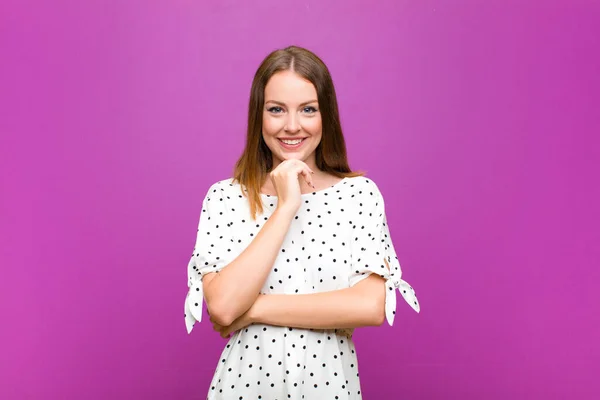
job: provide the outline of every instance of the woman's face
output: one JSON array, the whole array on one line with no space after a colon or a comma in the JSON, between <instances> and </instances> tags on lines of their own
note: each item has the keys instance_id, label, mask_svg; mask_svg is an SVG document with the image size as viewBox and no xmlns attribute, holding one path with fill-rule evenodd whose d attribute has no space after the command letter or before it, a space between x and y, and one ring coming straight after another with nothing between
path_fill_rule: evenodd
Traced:
<instances>
[{"instance_id":1,"label":"woman's face","mask_svg":"<svg viewBox=\"0 0 600 400\"><path fill-rule=\"evenodd\" d=\"M278 72L272 76L265 87L265 102L263 112L263 138L273 155L273 169L283 161L289 159L297 159L303 161L311 168L316 171L315 150L320 142L322 135L322 122L317 99L317 93L313 84L290 70ZM291 140L287 144L282 140Z\"/></svg>"}]
</instances>

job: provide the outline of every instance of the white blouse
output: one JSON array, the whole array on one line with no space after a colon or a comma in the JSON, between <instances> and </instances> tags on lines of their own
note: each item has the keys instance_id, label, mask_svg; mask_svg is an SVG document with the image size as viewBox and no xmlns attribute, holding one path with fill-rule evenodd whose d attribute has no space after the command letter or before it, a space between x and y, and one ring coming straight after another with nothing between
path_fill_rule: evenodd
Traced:
<instances>
[{"instance_id":1,"label":"white blouse","mask_svg":"<svg viewBox=\"0 0 600 400\"><path fill-rule=\"evenodd\" d=\"M421 310L412 286L401 279L402 271L389 233L382 194L375 183L367 177L345 178L326 189L301 195L302 203L292 222L270 273L261 290L261 294L302 294L323 292L351 287L374 272L386 280L385 314L389 325L393 325L396 306L396 288L416 313ZM316 399L362 399L361 395L357 361L351 329L306 329L253 324L232 335L221 356L208 393L208 399ZM203 297L202 277L209 272L218 272L238 256L250 243L277 207L277 196L261 194L265 211L251 220L248 200L242 195L242 187L230 178L212 184L203 201L194 251L188 264L188 291L185 301L185 324L189 334L196 321L201 321ZM391 272L386 268L384 259L388 262Z\"/></svg>"}]
</instances>

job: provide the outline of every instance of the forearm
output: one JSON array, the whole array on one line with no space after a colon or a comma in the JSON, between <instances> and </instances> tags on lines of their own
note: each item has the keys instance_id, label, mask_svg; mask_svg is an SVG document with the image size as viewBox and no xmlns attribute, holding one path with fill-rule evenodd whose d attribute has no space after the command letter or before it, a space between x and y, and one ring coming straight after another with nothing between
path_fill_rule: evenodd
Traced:
<instances>
[{"instance_id":1,"label":"forearm","mask_svg":"<svg viewBox=\"0 0 600 400\"><path fill-rule=\"evenodd\" d=\"M360 290L355 287L320 293L295 295L287 294L262 295L257 298L251 310L251 320L255 323L261 323L271 325L311 329L323 329L350 328L381 325L383 318L383 305L385 293L385 289L379 285L373 286L371 282L371 286L377 293L370 292L366 290Z\"/></svg>"},{"instance_id":2,"label":"forearm","mask_svg":"<svg viewBox=\"0 0 600 400\"><path fill-rule=\"evenodd\" d=\"M293 216L289 211L282 209L277 209L271 216L253 240L241 254L212 278L205 286L204 292L209 313L226 326L246 312L254 303L274 263L290 225Z\"/></svg>"}]
</instances>

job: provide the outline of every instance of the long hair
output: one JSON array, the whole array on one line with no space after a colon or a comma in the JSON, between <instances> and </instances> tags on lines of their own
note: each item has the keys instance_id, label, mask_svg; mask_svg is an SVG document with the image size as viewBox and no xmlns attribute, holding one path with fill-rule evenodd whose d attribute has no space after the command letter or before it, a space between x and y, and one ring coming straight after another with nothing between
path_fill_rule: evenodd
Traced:
<instances>
[{"instance_id":1,"label":"long hair","mask_svg":"<svg viewBox=\"0 0 600 400\"><path fill-rule=\"evenodd\" d=\"M248 111L247 135L245 149L234 167L233 180L240 183L249 202L251 218L256 221L256 214L264 212L260 191L273 167L272 153L266 144L262 135L265 88L270 78L277 72L291 70L310 82L315 86L322 120L322 138L315 151L317 168L341 178L365 175L362 171L352 172L348 165L345 141L343 136L334 86L328 69L321 59L309 50L295 46L290 46L272 52L263 60L255 74L251 88Z\"/></svg>"}]
</instances>

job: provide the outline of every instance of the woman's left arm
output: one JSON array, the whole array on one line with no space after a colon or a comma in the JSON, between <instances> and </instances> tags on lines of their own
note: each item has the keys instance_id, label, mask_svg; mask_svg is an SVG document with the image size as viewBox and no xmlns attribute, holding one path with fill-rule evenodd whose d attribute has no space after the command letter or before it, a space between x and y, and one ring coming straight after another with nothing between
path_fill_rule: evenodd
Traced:
<instances>
[{"instance_id":1,"label":"woman's left arm","mask_svg":"<svg viewBox=\"0 0 600 400\"><path fill-rule=\"evenodd\" d=\"M220 332L222 337L227 337L232 333L253 323L309 329L333 329L354 328L364 326L379 326L384 322L385 318L384 306L385 302L385 280L377 274L372 274L352 287L332 291L298 295L286 294L259 295L251 308L244 314L227 327L221 326L213 321L213 328Z\"/></svg>"},{"instance_id":2,"label":"woman's left arm","mask_svg":"<svg viewBox=\"0 0 600 400\"><path fill-rule=\"evenodd\" d=\"M332 291L297 295L283 294L263 295L259 296L253 307L249 311L249 318L254 323L310 329L321 329L350 328L381 325L385 318L384 308L385 296L385 280L378 275L372 274L352 287Z\"/></svg>"}]
</instances>

